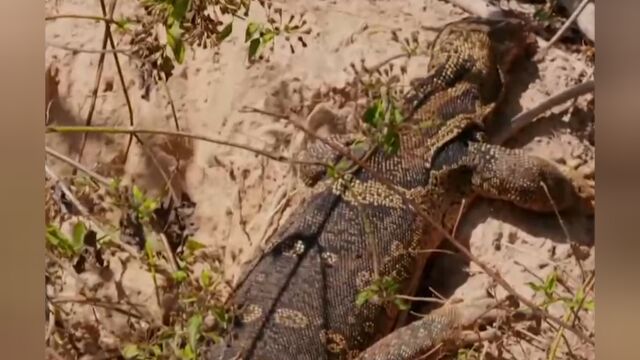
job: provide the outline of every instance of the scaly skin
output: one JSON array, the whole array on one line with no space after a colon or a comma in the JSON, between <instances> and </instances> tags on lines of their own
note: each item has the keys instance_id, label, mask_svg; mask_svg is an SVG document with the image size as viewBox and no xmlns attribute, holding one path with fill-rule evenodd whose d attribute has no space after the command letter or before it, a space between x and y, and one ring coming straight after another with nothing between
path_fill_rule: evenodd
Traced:
<instances>
[{"instance_id":1,"label":"scaly skin","mask_svg":"<svg viewBox=\"0 0 640 360\"><path fill-rule=\"evenodd\" d=\"M508 82L508 74L514 64L522 58L530 56L536 47L535 40L523 22L515 19L499 19L493 20L468 17L446 25L437 35L430 48L430 61L427 69L428 77L412 80L412 90L404 97L405 113L409 116L421 109L440 109L440 106L423 106L427 100L433 100L434 94L441 92L441 100L452 102L451 98L455 98L460 107L447 109L448 116L441 115L436 117L446 119L462 112L475 111L482 105L500 102L507 88ZM465 88L464 92L460 92L459 86Z\"/></svg>"},{"instance_id":2,"label":"scaly skin","mask_svg":"<svg viewBox=\"0 0 640 360\"><path fill-rule=\"evenodd\" d=\"M256 261L235 293L232 302L238 309L238 317L224 343L215 346L205 355L207 359L283 360L352 359L359 356L363 360L412 359L452 333L452 328L460 324L458 316L466 317L464 311L441 311L393 332L400 313L395 305L370 302L356 306L357 295L379 278L388 277L399 285L398 294L414 295L426 261L425 249L437 248L444 236L406 205L399 196L357 166L339 179L318 176L317 172L309 171L314 177L308 183L314 186L313 194L303 203L274 236L271 247ZM415 117L400 128L400 151L392 156L365 142L358 155L367 166L390 182L407 197L414 200L433 219L446 229L452 228L461 201L473 194L509 201L520 207L534 211L550 212L554 209L540 183L546 183L557 209L563 210L580 200L572 181L549 162L523 153L482 142L482 126L496 104L484 99L485 84L480 77L474 84L472 75L447 81L447 71L436 72L444 80L429 80L438 85L421 101ZM339 154L325 150L327 146L310 151L315 159L340 160ZM440 64L448 69L450 63L459 63L469 68L469 61L456 62L454 57ZM469 39L478 40L474 37L459 36L463 41L459 46L464 49ZM476 20L469 20L471 30L478 26ZM452 54L466 54L450 46ZM356 137L345 136L347 146ZM466 28L466 23L457 23L458 27ZM425 335L405 337L407 333ZM454 99L456 93L464 96Z\"/></svg>"},{"instance_id":3,"label":"scaly skin","mask_svg":"<svg viewBox=\"0 0 640 360\"><path fill-rule=\"evenodd\" d=\"M486 298L482 299L475 299L467 303L452 305L446 305L432 312L421 319L399 329L374 344L358 356L356 360L417 360L440 343L456 338L462 328L472 325L475 320L491 313L500 314L506 314L501 311L492 309L498 303L491 299ZM414 341L406 341L410 338Z\"/></svg>"},{"instance_id":4,"label":"scaly skin","mask_svg":"<svg viewBox=\"0 0 640 360\"><path fill-rule=\"evenodd\" d=\"M535 38L527 31L525 24L515 19L493 20L468 17L448 24L437 35L430 48L430 61L427 67L428 77L413 79L411 88L403 100L403 112L408 121L414 123L418 122L427 126L442 121L446 121L459 114L478 112L482 106L492 105L493 110L502 100L509 84L508 75L513 65L525 57L529 57L535 48ZM314 140L302 154L306 159L324 163L336 163L343 157L321 142ZM312 186L327 172L323 166L305 166L300 169L299 176L307 186ZM362 134L333 135L329 140L348 148L356 140L365 141ZM365 151L356 151L357 157L361 158L365 156ZM485 135L478 132L479 137Z\"/></svg>"}]
</instances>

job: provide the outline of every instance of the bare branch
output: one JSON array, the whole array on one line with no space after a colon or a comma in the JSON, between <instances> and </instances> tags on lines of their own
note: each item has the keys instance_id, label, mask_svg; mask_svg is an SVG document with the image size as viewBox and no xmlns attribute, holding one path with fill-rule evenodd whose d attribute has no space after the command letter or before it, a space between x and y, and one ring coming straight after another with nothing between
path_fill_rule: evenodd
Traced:
<instances>
[{"instance_id":1,"label":"bare branch","mask_svg":"<svg viewBox=\"0 0 640 360\"><path fill-rule=\"evenodd\" d=\"M49 167L50 166L45 165L45 171L48 176L59 186L61 190L82 215L87 217L90 215L89 212L79 201L66 185Z\"/></svg>"},{"instance_id":2,"label":"bare branch","mask_svg":"<svg viewBox=\"0 0 640 360\"><path fill-rule=\"evenodd\" d=\"M104 67L104 62L106 53L102 52L99 57L94 83L94 87L91 93L91 101L85 122L86 127L91 125L95 108L103 71ZM88 134L84 133L82 136L82 143L76 161L81 162L88 138ZM109 24L105 23L103 38L101 47L102 51L106 50L108 37ZM117 0L114 0L111 5L109 16L112 16L117 2ZM75 168L74 173L75 175Z\"/></svg>"},{"instance_id":3,"label":"bare branch","mask_svg":"<svg viewBox=\"0 0 640 360\"><path fill-rule=\"evenodd\" d=\"M60 14L58 15L46 16L44 21L51 21L61 19L81 19L97 21L101 21L119 26L123 23L112 18L108 18L104 17L91 15L71 14ZM132 23L136 23L137 21L130 19L126 19L126 21Z\"/></svg>"},{"instance_id":4,"label":"bare branch","mask_svg":"<svg viewBox=\"0 0 640 360\"><path fill-rule=\"evenodd\" d=\"M121 49L95 49L77 48L65 45L53 43L47 41L45 44L46 46L74 52L79 53L90 53L101 54L101 55L109 53L120 53L125 55L129 55L133 53L133 49L129 48Z\"/></svg>"},{"instance_id":5,"label":"bare branch","mask_svg":"<svg viewBox=\"0 0 640 360\"><path fill-rule=\"evenodd\" d=\"M242 149L248 151L264 156L272 160L279 162L302 165L310 165L327 167L329 165L321 162L308 161L292 159L282 155L272 153L246 145L239 144L202 135L179 131L173 131L154 129L128 128L108 127L77 126L50 126L46 128L46 132L51 133L80 133L78 132L97 133L128 134L149 134L173 136L185 137L226 146Z\"/></svg>"},{"instance_id":6,"label":"bare branch","mask_svg":"<svg viewBox=\"0 0 640 360\"><path fill-rule=\"evenodd\" d=\"M128 92L122 69L117 52L113 52L114 60L123 92L127 106L130 126L135 126L134 122L133 109L131 101ZM108 22L105 28L105 33L108 40L110 46L113 50L117 50L110 27ZM135 136L134 134L130 137L125 151L124 162L126 162L132 143L133 137ZM104 0L100 0L100 4L102 13L105 17L109 15L107 11L106 6ZM113 14L113 10L115 6L116 1L114 0L110 13ZM142 144L142 141L136 137L138 141Z\"/></svg>"},{"instance_id":7,"label":"bare branch","mask_svg":"<svg viewBox=\"0 0 640 360\"><path fill-rule=\"evenodd\" d=\"M569 28L573 24L577 18L582 12L590 0L582 0L581 2L571 15L565 22L563 25L551 39L538 53L533 60L538 61L543 59L546 55L549 50Z\"/></svg>"},{"instance_id":8,"label":"bare branch","mask_svg":"<svg viewBox=\"0 0 640 360\"><path fill-rule=\"evenodd\" d=\"M514 117L511 121L509 127L500 133L492 139L492 142L499 144L503 143L525 127L534 121L536 118L552 108L565 102L594 91L595 87L595 80L590 80L574 86L552 96L543 102L533 108L523 112Z\"/></svg>"},{"instance_id":9,"label":"bare branch","mask_svg":"<svg viewBox=\"0 0 640 360\"><path fill-rule=\"evenodd\" d=\"M111 182L109 178L104 177L76 161L46 146L45 147L45 152L50 155L68 164L77 169L82 171L105 186L110 186Z\"/></svg>"}]
</instances>

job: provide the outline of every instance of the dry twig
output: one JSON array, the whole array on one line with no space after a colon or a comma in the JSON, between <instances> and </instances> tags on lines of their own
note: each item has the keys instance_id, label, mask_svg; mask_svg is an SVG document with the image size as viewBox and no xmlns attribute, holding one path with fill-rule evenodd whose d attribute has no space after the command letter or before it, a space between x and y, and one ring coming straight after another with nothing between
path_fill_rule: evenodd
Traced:
<instances>
[{"instance_id":1,"label":"dry twig","mask_svg":"<svg viewBox=\"0 0 640 360\"><path fill-rule=\"evenodd\" d=\"M89 176L100 183L105 186L110 186L111 182L109 178L104 177L85 166L74 160L46 146L45 145L45 150L46 154L54 157L66 163L74 168L82 171Z\"/></svg>"},{"instance_id":2,"label":"dry twig","mask_svg":"<svg viewBox=\"0 0 640 360\"><path fill-rule=\"evenodd\" d=\"M108 18L104 17L91 15L71 14L60 14L58 15L46 16L44 21L50 21L60 19L81 19L97 21L102 21L110 24L119 25L122 23L112 18ZM127 22L134 23L137 21L133 20L127 19Z\"/></svg>"},{"instance_id":3,"label":"dry twig","mask_svg":"<svg viewBox=\"0 0 640 360\"><path fill-rule=\"evenodd\" d=\"M582 0L581 2L571 15L565 22L562 26L551 39L538 53L534 58L535 61L541 61L546 55L549 50L569 28L573 24L577 18L582 12L590 0Z\"/></svg>"},{"instance_id":4,"label":"dry twig","mask_svg":"<svg viewBox=\"0 0 640 360\"><path fill-rule=\"evenodd\" d=\"M589 93L594 91L595 87L595 80L590 80L564 90L550 97L546 100L534 107L517 115L511 120L508 128L502 131L493 138L491 142L498 144L502 144L512 137L518 132L531 123L539 116L556 106L568 101Z\"/></svg>"},{"instance_id":5,"label":"dry twig","mask_svg":"<svg viewBox=\"0 0 640 360\"><path fill-rule=\"evenodd\" d=\"M129 133L163 135L184 137L241 149L255 153L266 157L274 161L301 165L328 166L328 164L319 162L299 160L289 158L283 155L276 154L249 146L218 139L212 137L180 131L174 131L155 129L131 128L105 127L79 126L50 126L46 128L46 132L53 133L73 133L84 132L122 134L131 134Z\"/></svg>"},{"instance_id":6,"label":"dry twig","mask_svg":"<svg viewBox=\"0 0 640 360\"><path fill-rule=\"evenodd\" d=\"M85 126L89 126L91 125L95 108L103 71L106 52L105 51L107 46L110 23L104 23L105 28L101 48L103 52L100 53L94 81L94 87L91 93L91 102L85 121ZM76 160L81 163L82 158L86 145L88 134L84 133L82 136L82 143ZM115 9L116 0L113 1L109 10L109 17L112 16ZM75 168L74 173L75 175Z\"/></svg>"},{"instance_id":7,"label":"dry twig","mask_svg":"<svg viewBox=\"0 0 640 360\"><path fill-rule=\"evenodd\" d=\"M99 54L103 55L111 53L117 53L125 55L129 55L133 53L133 49L129 48L107 49L96 49L78 48L47 41L45 44L48 47L58 48L64 50L79 53Z\"/></svg>"}]
</instances>

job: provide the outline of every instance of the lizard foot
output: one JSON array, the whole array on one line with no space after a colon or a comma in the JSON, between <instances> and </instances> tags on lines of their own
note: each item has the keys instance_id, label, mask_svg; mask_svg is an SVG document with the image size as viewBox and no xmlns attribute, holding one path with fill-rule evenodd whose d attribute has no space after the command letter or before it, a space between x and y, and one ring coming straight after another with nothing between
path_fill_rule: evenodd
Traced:
<instances>
[{"instance_id":1,"label":"lizard foot","mask_svg":"<svg viewBox=\"0 0 640 360\"><path fill-rule=\"evenodd\" d=\"M434 313L445 312L451 313L456 318L457 326L463 328L468 328L480 320L485 321L489 319L494 319L501 316L506 315L506 311L498 308L500 302L495 299L487 297L482 297L474 299L468 299L463 302L444 306L441 308L434 311Z\"/></svg>"},{"instance_id":2,"label":"lizard foot","mask_svg":"<svg viewBox=\"0 0 640 360\"><path fill-rule=\"evenodd\" d=\"M394 331L374 344L359 355L358 360L395 360L414 359L427 353L440 343L458 340L461 333L459 329L471 326L477 321L487 316L494 319L498 316L506 316L506 311L497 308L499 301L485 297L480 299L470 299L461 304L451 304L443 306L422 318Z\"/></svg>"},{"instance_id":3,"label":"lizard foot","mask_svg":"<svg viewBox=\"0 0 640 360\"><path fill-rule=\"evenodd\" d=\"M572 182L574 189L580 200L580 207L590 213L593 213L595 206L595 180L591 179L589 175L581 171L571 167L563 166L561 169L565 176Z\"/></svg>"}]
</instances>

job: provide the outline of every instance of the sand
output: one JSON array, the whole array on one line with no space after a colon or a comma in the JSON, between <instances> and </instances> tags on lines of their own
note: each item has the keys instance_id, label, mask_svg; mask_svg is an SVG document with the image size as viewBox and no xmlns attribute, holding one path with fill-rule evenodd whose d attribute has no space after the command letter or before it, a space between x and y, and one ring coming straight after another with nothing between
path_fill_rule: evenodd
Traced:
<instances>
[{"instance_id":1,"label":"sand","mask_svg":"<svg viewBox=\"0 0 640 360\"><path fill-rule=\"evenodd\" d=\"M168 84L182 130L261 148L271 152L294 156L302 146L303 136L290 125L264 115L239 112L245 106L261 108L282 114L293 108L309 125L331 134L344 123L353 123L353 102L338 107L327 94L330 88L340 88L350 79L349 64L366 57L366 64L374 64L400 52L399 47L390 41L390 30L398 29L405 35L424 26L436 27L466 15L463 11L443 1L313 1L293 0L284 2L289 11L305 11L314 32L307 40L308 47L291 54L285 42L280 42L268 61L247 67L243 22L238 20L233 33L217 55L212 49L189 51L184 65L178 67ZM273 227L282 222L307 191L297 179L290 165L269 160L246 151L192 140L182 154L181 166L174 179L174 186L186 192L196 202L197 240L223 253L222 265L229 280L234 281L243 263L259 253ZM567 281L578 281L580 272L565 233L555 215L541 216L522 211L501 202L484 200L478 202L461 221L458 236L469 243L473 253L496 270L524 296L535 296L528 283L543 278L555 269L566 274ZM568 103L551 110L509 144L593 174L595 168L594 117L588 103L592 96L585 96L576 103ZM47 103L51 102L49 123L57 125L84 125L91 103L91 93L94 86L98 54L76 53L50 46L46 49ZM505 118L535 106L549 96L585 79L593 69L583 54L553 48L541 63L524 67L518 76L522 86L511 96ZM125 56L120 56L128 91L131 97L135 127L176 129L165 88L152 88L146 101L134 63ZM473 264L469 265L458 256L442 255L433 267L430 282L442 295L460 297L481 293L491 286L491 279ZM107 54L92 121L93 126L128 126L130 119L112 56ZM91 21L63 19L46 23L46 41L51 44L99 50L103 34L103 25ZM112 171L151 191L161 191L165 182L142 149L134 145L125 167ZM90 136L83 160L85 165L99 169L122 154L127 142L126 135ZM583 245L584 258L581 262L585 270L594 270L595 257L593 217L576 215L563 218L571 241ZM140 266L132 265L121 278L122 268L114 261L113 270L128 293L138 294L136 301L149 304L150 313L160 314L160 309L153 306L153 285L149 276ZM98 1L61 0L45 2L47 14L100 14ZM46 135L47 145L65 154L76 154L80 146L81 136ZM166 153L168 138L145 136L145 140L170 173L177 162ZM428 60L426 55L408 60L409 77L418 76ZM545 352L526 346L514 359L535 359L544 357ZM130 14L135 8L132 1L123 1L117 5L116 14ZM60 175L68 174L71 169L59 163L52 162ZM420 36L423 41L434 38L435 32L422 30ZM563 307L552 306L550 312L563 317ZM102 284L102 293L113 291L113 284ZM260 18L262 14L256 5L251 15ZM112 318L114 331L124 325ZM308 117L320 101L326 104ZM593 323L593 313L582 320ZM74 293L69 284L65 292Z\"/></svg>"}]
</instances>

